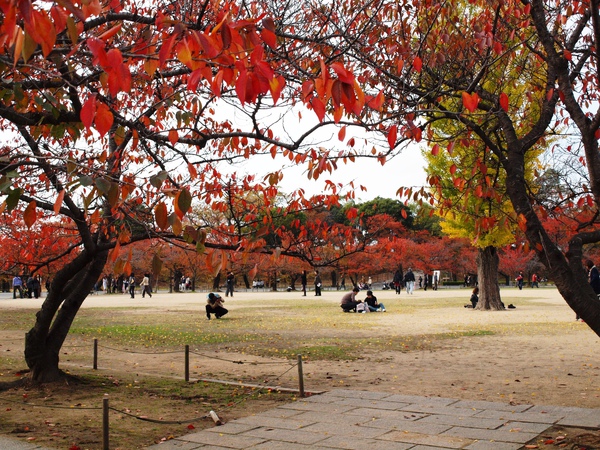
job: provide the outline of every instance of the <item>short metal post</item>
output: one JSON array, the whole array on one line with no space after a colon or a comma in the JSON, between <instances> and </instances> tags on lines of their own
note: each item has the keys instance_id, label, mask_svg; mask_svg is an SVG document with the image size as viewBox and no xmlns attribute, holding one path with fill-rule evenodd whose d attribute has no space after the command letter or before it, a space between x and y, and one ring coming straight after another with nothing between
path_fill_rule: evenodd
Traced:
<instances>
[{"instance_id":1,"label":"short metal post","mask_svg":"<svg viewBox=\"0 0 600 450\"><path fill-rule=\"evenodd\" d=\"M185 345L185 381L188 382L189 382L189 345Z\"/></svg>"},{"instance_id":2,"label":"short metal post","mask_svg":"<svg viewBox=\"0 0 600 450\"><path fill-rule=\"evenodd\" d=\"M108 394L105 394L103 400L103 445L102 450L109 450L109 403Z\"/></svg>"},{"instance_id":3,"label":"short metal post","mask_svg":"<svg viewBox=\"0 0 600 450\"><path fill-rule=\"evenodd\" d=\"M98 339L94 339L93 354L93 369L96 370L97 370L98 364L97 366L98 360Z\"/></svg>"},{"instance_id":4,"label":"short metal post","mask_svg":"<svg viewBox=\"0 0 600 450\"><path fill-rule=\"evenodd\" d=\"M298 361L298 365L299 385L299 393L301 398L305 398L304 385L303 375L302 360L302 356L303 355L299 354L297 355Z\"/></svg>"}]
</instances>

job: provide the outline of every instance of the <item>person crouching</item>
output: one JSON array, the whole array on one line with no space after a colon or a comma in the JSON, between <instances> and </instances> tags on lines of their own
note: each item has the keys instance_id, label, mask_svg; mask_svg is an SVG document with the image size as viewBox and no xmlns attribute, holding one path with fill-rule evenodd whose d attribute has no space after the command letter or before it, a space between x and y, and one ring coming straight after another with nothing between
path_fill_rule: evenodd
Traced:
<instances>
[{"instance_id":1,"label":"person crouching","mask_svg":"<svg viewBox=\"0 0 600 450\"><path fill-rule=\"evenodd\" d=\"M355 286L352 291L347 293L342 297L340 305L344 312L356 312L356 306L362 301L356 300L356 296L360 289Z\"/></svg>"},{"instance_id":2,"label":"person crouching","mask_svg":"<svg viewBox=\"0 0 600 450\"><path fill-rule=\"evenodd\" d=\"M228 313L228 310L223 307L224 299L218 294L212 292L208 294L207 299L206 311L207 319L210 320L211 318L211 314L214 314L217 319L219 319L223 316Z\"/></svg>"}]
</instances>

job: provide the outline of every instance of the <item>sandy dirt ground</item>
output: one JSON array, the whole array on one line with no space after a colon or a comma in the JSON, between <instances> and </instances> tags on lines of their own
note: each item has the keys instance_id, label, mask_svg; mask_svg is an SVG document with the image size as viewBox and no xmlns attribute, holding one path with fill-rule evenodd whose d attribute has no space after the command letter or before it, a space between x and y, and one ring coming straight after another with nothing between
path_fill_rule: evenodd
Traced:
<instances>
[{"instance_id":1,"label":"sandy dirt ground","mask_svg":"<svg viewBox=\"0 0 600 450\"><path fill-rule=\"evenodd\" d=\"M349 332L382 339L387 336L426 339L428 335L481 331L481 335L438 340L428 350L406 351L397 343L382 351L365 350L361 359L353 361L306 361L303 366L305 390L319 391L339 387L419 395L543 405L555 405L600 408L600 363L598 359L599 338L584 323L575 321L575 316L554 288L524 289L504 288L501 294L506 305L513 303L517 308L498 312L483 312L465 308L461 305L468 303L469 290L441 289L437 291L416 291L410 301L417 306L406 307L407 293L398 295L390 291L376 291L379 300L386 304L388 312L364 315L364 320L377 321L377 326ZM281 365L245 364L237 366L232 373L230 362L214 360L214 355L193 354L191 377L231 378L265 384L297 387L297 372L291 371L279 379L279 372L286 370ZM177 294L159 293L150 298L99 295L89 296L83 308L102 307L134 308L142 306L160 311L192 311L203 317L204 293ZM180 355L129 355L102 348L103 355L110 354L111 363L120 369L174 376L182 376ZM263 304L271 298L288 298L292 301L302 301L301 293L236 292L235 297L226 301L232 317L237 308L254 308L258 300ZM15 299L0 296L0 314L6 314L12 308L38 308L41 300ZM343 292L325 291L321 300L332 305L331 328L323 333L335 333L335 322L342 314L337 305ZM22 342L13 333L0 331L0 352L22 352ZM89 366L91 361L73 348L60 357L65 367ZM419 302L444 297L461 298L460 302L441 308L419 308ZM242 355L245 362L277 362L273 359ZM225 349L218 354L225 360L241 359L239 354L228 354ZM288 330L301 340L304 330Z\"/></svg>"}]
</instances>

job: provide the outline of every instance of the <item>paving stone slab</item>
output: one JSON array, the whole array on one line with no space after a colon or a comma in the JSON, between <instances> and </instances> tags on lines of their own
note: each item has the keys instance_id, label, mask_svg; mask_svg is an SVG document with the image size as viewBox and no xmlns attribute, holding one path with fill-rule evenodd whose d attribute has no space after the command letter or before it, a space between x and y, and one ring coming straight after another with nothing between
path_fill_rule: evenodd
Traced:
<instances>
[{"instance_id":1,"label":"paving stone slab","mask_svg":"<svg viewBox=\"0 0 600 450\"><path fill-rule=\"evenodd\" d=\"M418 413L403 411L382 409L370 408L357 408L343 413L344 416L358 416L362 417L366 420L381 418L388 418L392 419L395 418L399 420L418 420L428 416L427 414Z\"/></svg>"},{"instance_id":2,"label":"paving stone slab","mask_svg":"<svg viewBox=\"0 0 600 450\"><path fill-rule=\"evenodd\" d=\"M543 432L549 428L548 424L542 423L521 422L515 421L509 421L499 428L499 430L515 430L521 432L530 432L539 434Z\"/></svg>"},{"instance_id":3,"label":"paving stone slab","mask_svg":"<svg viewBox=\"0 0 600 450\"><path fill-rule=\"evenodd\" d=\"M483 409L492 410L502 411L519 412L523 412L527 410L531 409L532 405L514 405L495 402L484 401L461 400L452 404L453 407L462 408L471 408L479 410L485 410Z\"/></svg>"},{"instance_id":4,"label":"paving stone slab","mask_svg":"<svg viewBox=\"0 0 600 450\"><path fill-rule=\"evenodd\" d=\"M393 394L383 398L387 401L401 402L412 403L417 403L423 405L429 405L448 406L458 402L458 400L454 399L439 397L426 397L411 395Z\"/></svg>"},{"instance_id":5,"label":"paving stone slab","mask_svg":"<svg viewBox=\"0 0 600 450\"><path fill-rule=\"evenodd\" d=\"M505 420L497 419L489 419L481 417L468 416L468 417L444 415L428 415L418 420L419 423L440 424L487 429L497 429L503 426L506 422Z\"/></svg>"},{"instance_id":6,"label":"paving stone slab","mask_svg":"<svg viewBox=\"0 0 600 450\"><path fill-rule=\"evenodd\" d=\"M355 409L355 407L346 405L332 404L321 404L302 402L295 402L288 405L282 405L278 408L284 408L299 411L321 411L325 413L334 414L338 414L343 413L350 410Z\"/></svg>"},{"instance_id":7,"label":"paving stone slab","mask_svg":"<svg viewBox=\"0 0 600 450\"><path fill-rule=\"evenodd\" d=\"M473 443L466 447L465 446L465 450L518 450L522 448L522 444L518 443L497 442L493 442L480 440Z\"/></svg>"},{"instance_id":8,"label":"paving stone slab","mask_svg":"<svg viewBox=\"0 0 600 450\"><path fill-rule=\"evenodd\" d=\"M392 419L385 418L383 419L377 419L364 424L364 426L388 430L395 430L409 432L416 432L426 434L433 434L431 435L439 434L451 428L452 425L427 423L419 421L394 420Z\"/></svg>"},{"instance_id":9,"label":"paving stone slab","mask_svg":"<svg viewBox=\"0 0 600 450\"><path fill-rule=\"evenodd\" d=\"M31 442L26 442L4 436L0 436L0 449L5 450L50 450L46 448Z\"/></svg>"},{"instance_id":10,"label":"paving stone slab","mask_svg":"<svg viewBox=\"0 0 600 450\"><path fill-rule=\"evenodd\" d=\"M405 450L412 449L415 445L408 443L403 443L387 441L383 441L375 439L364 439L355 437L343 436L332 436L323 441L319 442L319 446L331 449L356 450Z\"/></svg>"},{"instance_id":11,"label":"paving stone slab","mask_svg":"<svg viewBox=\"0 0 600 450\"><path fill-rule=\"evenodd\" d=\"M300 429L320 421L315 418L314 420L300 420L296 418L276 418L260 415L255 415L234 420L236 424L244 424L256 427L269 427L292 430Z\"/></svg>"},{"instance_id":12,"label":"paving stone slab","mask_svg":"<svg viewBox=\"0 0 600 450\"><path fill-rule=\"evenodd\" d=\"M399 410L420 413L431 414L446 415L462 417L467 417L474 416L482 411L482 410L473 409L469 408L455 408L451 406L429 405L427 404L411 404L411 405L404 407Z\"/></svg>"},{"instance_id":13,"label":"paving stone slab","mask_svg":"<svg viewBox=\"0 0 600 450\"><path fill-rule=\"evenodd\" d=\"M354 398L344 398L335 403L336 405L340 405L358 407L370 408L386 410L400 410L406 408L411 405L405 402L395 402L380 400Z\"/></svg>"},{"instance_id":14,"label":"paving stone slab","mask_svg":"<svg viewBox=\"0 0 600 450\"><path fill-rule=\"evenodd\" d=\"M321 433L330 436L340 435L348 437L373 438L379 437L388 431L369 427L361 426L354 423L340 423L333 425L329 423L316 423L303 429L303 431Z\"/></svg>"},{"instance_id":15,"label":"paving stone slab","mask_svg":"<svg viewBox=\"0 0 600 450\"><path fill-rule=\"evenodd\" d=\"M316 444L328 437L326 433L321 433L315 432L316 430L307 431L299 430L292 430L279 428L259 427L244 433L244 436L249 436L267 441L278 441L290 443L309 445Z\"/></svg>"},{"instance_id":16,"label":"paving stone slab","mask_svg":"<svg viewBox=\"0 0 600 450\"><path fill-rule=\"evenodd\" d=\"M318 396L325 398L333 398L337 397L346 398L351 398L374 399L383 399L389 397L388 393L377 392L371 391L365 391L340 389L336 389L325 394Z\"/></svg>"},{"instance_id":17,"label":"paving stone slab","mask_svg":"<svg viewBox=\"0 0 600 450\"><path fill-rule=\"evenodd\" d=\"M204 432L199 432L201 433L189 434L179 439L182 440L194 443L203 444L211 446L218 446L227 448L242 449L248 448L259 444L266 441L265 439L242 435L234 435L218 433Z\"/></svg>"},{"instance_id":18,"label":"paving stone slab","mask_svg":"<svg viewBox=\"0 0 600 450\"><path fill-rule=\"evenodd\" d=\"M240 434L250 430L259 426L253 424L238 422L237 420L235 421L229 422L223 425L205 429L202 431L208 432L230 434Z\"/></svg>"},{"instance_id":19,"label":"paving stone slab","mask_svg":"<svg viewBox=\"0 0 600 450\"><path fill-rule=\"evenodd\" d=\"M398 431L392 431L378 438L380 440L388 440L394 442L398 442L418 444L429 446L453 449L461 449L474 442L473 439L444 435L440 436Z\"/></svg>"},{"instance_id":20,"label":"paving stone slab","mask_svg":"<svg viewBox=\"0 0 600 450\"><path fill-rule=\"evenodd\" d=\"M454 427L442 433L442 435L453 436L467 438L474 440L483 440L499 442L525 443L537 437L538 433L521 432L514 430L487 430L463 427Z\"/></svg>"},{"instance_id":21,"label":"paving stone slab","mask_svg":"<svg viewBox=\"0 0 600 450\"><path fill-rule=\"evenodd\" d=\"M521 422L544 423L550 425L554 424L563 419L563 414L545 413L539 413L527 411L521 413L517 412L513 412L493 410L484 410L475 414L475 417L502 419L508 421Z\"/></svg>"},{"instance_id":22,"label":"paving stone slab","mask_svg":"<svg viewBox=\"0 0 600 450\"><path fill-rule=\"evenodd\" d=\"M178 440L180 439L172 439L160 443L146 448L146 449L151 450L189 450L206 449L206 446L203 444L194 443ZM210 448L215 448L214 446ZM220 448L225 448L224 446Z\"/></svg>"}]
</instances>

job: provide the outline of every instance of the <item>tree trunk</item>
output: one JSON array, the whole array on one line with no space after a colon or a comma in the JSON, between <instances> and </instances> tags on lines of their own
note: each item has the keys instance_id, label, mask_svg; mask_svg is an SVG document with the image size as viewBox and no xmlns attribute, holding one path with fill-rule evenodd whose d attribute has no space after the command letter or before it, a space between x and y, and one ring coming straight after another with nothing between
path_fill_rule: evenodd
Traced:
<instances>
[{"instance_id":1,"label":"tree trunk","mask_svg":"<svg viewBox=\"0 0 600 450\"><path fill-rule=\"evenodd\" d=\"M70 263L58 271L52 283L48 294L36 316L35 326L26 334L25 343L25 360L30 370L30 379L37 383L41 383L57 381L64 375L59 368L59 354L75 317L85 299L92 290L95 283L99 280L107 259L107 252L103 252L92 255L86 249Z\"/></svg>"},{"instance_id":2,"label":"tree trunk","mask_svg":"<svg viewBox=\"0 0 600 450\"><path fill-rule=\"evenodd\" d=\"M492 246L478 249L478 254L476 259L478 274L479 300L476 309L485 310L503 310L504 308L501 300L498 282L498 274L499 256L496 248Z\"/></svg>"}]
</instances>

